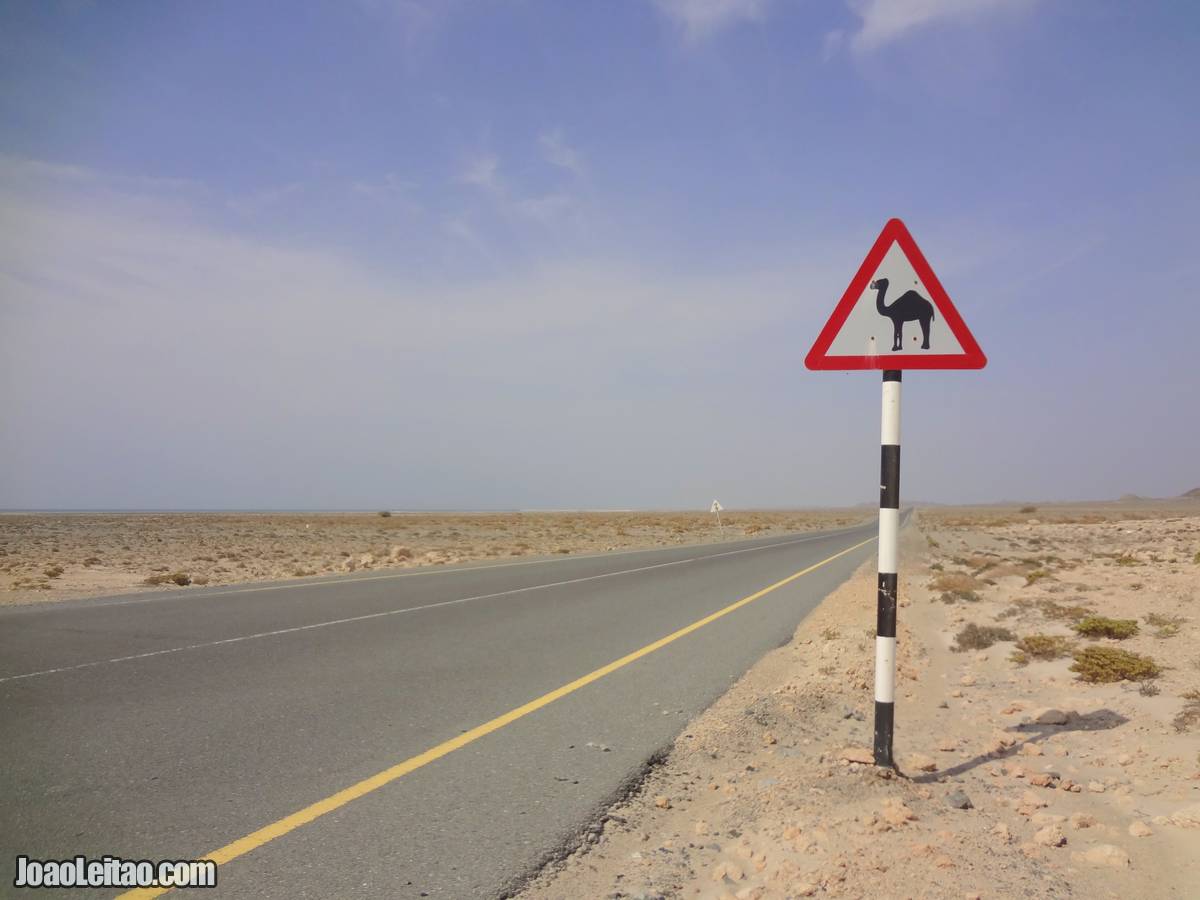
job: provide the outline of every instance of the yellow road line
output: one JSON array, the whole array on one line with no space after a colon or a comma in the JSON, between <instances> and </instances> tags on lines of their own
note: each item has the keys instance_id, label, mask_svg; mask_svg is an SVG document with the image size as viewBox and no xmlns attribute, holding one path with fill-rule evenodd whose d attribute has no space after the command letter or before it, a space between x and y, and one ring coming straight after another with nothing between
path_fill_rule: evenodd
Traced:
<instances>
[{"instance_id":1,"label":"yellow road line","mask_svg":"<svg viewBox=\"0 0 1200 900\"><path fill-rule=\"evenodd\" d=\"M257 830L202 857L214 861L220 866L246 854L469 744L514 722L672 643L874 540L874 536L816 563L577 679L457 736ZM116 900L148 900L166 893L171 888L141 888L122 893Z\"/></svg>"}]
</instances>

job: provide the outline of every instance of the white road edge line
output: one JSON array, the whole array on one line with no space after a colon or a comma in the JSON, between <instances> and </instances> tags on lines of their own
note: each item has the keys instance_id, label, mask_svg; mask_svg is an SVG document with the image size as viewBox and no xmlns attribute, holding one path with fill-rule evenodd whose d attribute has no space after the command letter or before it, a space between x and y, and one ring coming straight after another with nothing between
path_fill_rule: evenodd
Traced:
<instances>
[{"instance_id":1,"label":"white road edge line","mask_svg":"<svg viewBox=\"0 0 1200 900\"><path fill-rule=\"evenodd\" d=\"M171 654L186 651L225 645L385 617L422 611L488 599L647 571L729 556L792 545L819 539L829 535L815 535L788 541L706 555L652 565L480 595L326 621L282 629L175 647L10 676L0 677L0 684L19 680Z\"/></svg>"}]
</instances>

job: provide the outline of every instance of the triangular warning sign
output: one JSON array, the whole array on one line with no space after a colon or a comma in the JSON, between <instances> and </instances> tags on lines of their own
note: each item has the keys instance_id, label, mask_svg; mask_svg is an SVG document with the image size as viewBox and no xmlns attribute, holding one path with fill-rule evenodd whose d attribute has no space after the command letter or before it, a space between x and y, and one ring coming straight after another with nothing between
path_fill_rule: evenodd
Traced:
<instances>
[{"instance_id":1,"label":"triangular warning sign","mask_svg":"<svg viewBox=\"0 0 1200 900\"><path fill-rule=\"evenodd\" d=\"M982 369L988 361L902 221L894 218L888 221L807 356L805 366L815 370L896 369Z\"/></svg>"}]
</instances>

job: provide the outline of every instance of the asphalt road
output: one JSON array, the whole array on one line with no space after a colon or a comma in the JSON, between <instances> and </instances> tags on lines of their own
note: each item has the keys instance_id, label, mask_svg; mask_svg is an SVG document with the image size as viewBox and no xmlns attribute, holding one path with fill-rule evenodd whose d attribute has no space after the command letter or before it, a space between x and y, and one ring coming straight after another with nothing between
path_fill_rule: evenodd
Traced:
<instances>
[{"instance_id":1,"label":"asphalt road","mask_svg":"<svg viewBox=\"0 0 1200 900\"><path fill-rule=\"evenodd\" d=\"M825 533L603 555L134 596L1 610L0 620L0 894L33 895L13 888L14 858L200 858L282 820L266 833L234 846L209 897L491 897L508 890L602 810L682 728L768 650L787 640L801 618L874 551L875 522ZM612 670L598 670L816 564L817 568ZM321 815L298 827L294 814L322 801ZM591 681L559 692L590 672ZM335 796L357 784L353 798Z\"/></svg>"}]
</instances>

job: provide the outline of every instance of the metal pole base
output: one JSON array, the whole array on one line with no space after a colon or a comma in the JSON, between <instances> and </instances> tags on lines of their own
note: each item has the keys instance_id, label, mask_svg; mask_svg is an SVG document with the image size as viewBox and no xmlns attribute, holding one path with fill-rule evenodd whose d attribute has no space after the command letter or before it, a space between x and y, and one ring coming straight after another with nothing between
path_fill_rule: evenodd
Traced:
<instances>
[{"instance_id":1,"label":"metal pole base","mask_svg":"<svg viewBox=\"0 0 1200 900\"><path fill-rule=\"evenodd\" d=\"M894 704L876 701L874 705L875 709L873 754L875 765L885 767L894 768L893 748Z\"/></svg>"}]
</instances>

